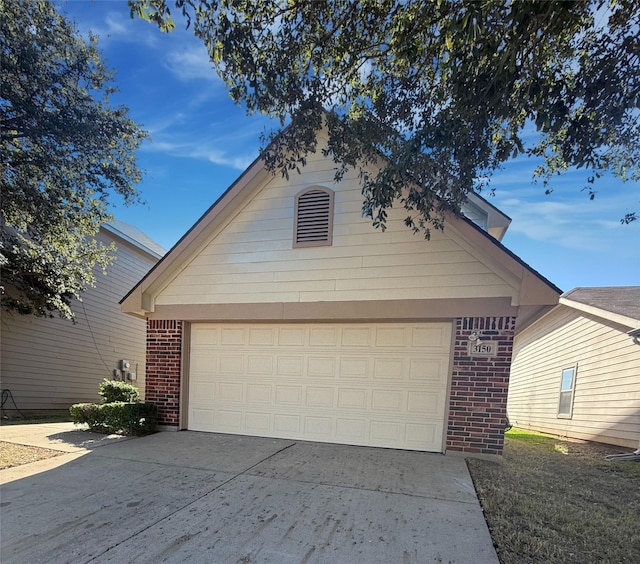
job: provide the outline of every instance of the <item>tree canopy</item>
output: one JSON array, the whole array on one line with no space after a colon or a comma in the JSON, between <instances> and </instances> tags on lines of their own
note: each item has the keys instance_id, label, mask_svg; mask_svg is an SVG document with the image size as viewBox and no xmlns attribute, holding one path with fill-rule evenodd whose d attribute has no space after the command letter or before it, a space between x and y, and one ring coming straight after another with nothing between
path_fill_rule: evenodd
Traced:
<instances>
[{"instance_id":1,"label":"tree canopy","mask_svg":"<svg viewBox=\"0 0 640 564\"><path fill-rule=\"evenodd\" d=\"M1 170L0 263L2 279L1 305L5 310L50 317L54 312L72 319L71 300L80 297L83 290L94 282L93 267L107 268L112 247L99 244L94 238L101 225L110 219L107 203L110 195L118 195L128 204L138 199L135 184L141 179L134 152L147 134L129 118L126 107L111 107L108 96L114 92L111 73L101 61L95 36L85 42L72 24L56 12L48 0L3 0L0 21L1 90L0 101L1 137L0 154Z\"/></svg>"},{"instance_id":2,"label":"tree canopy","mask_svg":"<svg viewBox=\"0 0 640 564\"><path fill-rule=\"evenodd\" d=\"M536 175L542 178L547 192L553 191L549 179L573 166L590 172L585 191L593 200L597 181L606 170L624 180L640 180L640 4L635 0L554 1L550 0L260 0L129 0L131 14L155 22L166 32L174 27L170 9L180 11L206 46L217 72L227 85L232 98L251 112L262 112L292 126L265 136L263 154L268 166L285 174L303 164L305 153L316 148L316 133L324 118L329 134L329 152L338 164L337 179L349 165L360 169L364 200L362 212L383 228L388 208L399 202L408 209L406 224L429 233L429 226L441 227L446 211L458 212L469 191L481 189L504 162L524 153L541 159ZM367 164L385 162L377 174L368 173ZM627 213L622 222L634 221L636 213ZM531 129L536 130L535 141L529 143Z\"/></svg>"}]
</instances>

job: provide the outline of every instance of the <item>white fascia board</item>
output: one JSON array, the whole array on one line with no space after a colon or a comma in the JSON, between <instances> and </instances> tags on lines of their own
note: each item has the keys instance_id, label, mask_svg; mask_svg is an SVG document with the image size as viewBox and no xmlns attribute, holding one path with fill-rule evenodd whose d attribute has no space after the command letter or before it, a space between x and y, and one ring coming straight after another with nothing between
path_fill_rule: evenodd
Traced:
<instances>
[{"instance_id":1,"label":"white fascia board","mask_svg":"<svg viewBox=\"0 0 640 564\"><path fill-rule=\"evenodd\" d=\"M558 302L572 308L625 326L632 330L640 328L640 320L635 319L624 315L608 311L604 309L589 305L562 297L561 296Z\"/></svg>"}]
</instances>

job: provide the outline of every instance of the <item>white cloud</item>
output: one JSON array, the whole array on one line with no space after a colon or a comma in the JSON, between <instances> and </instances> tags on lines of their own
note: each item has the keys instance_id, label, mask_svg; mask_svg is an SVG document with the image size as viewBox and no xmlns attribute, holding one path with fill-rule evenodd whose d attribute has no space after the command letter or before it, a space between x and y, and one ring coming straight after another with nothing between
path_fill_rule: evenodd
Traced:
<instances>
[{"instance_id":1,"label":"white cloud","mask_svg":"<svg viewBox=\"0 0 640 564\"><path fill-rule=\"evenodd\" d=\"M175 157L188 158L207 161L217 165L226 166L234 169L243 171L250 165L257 156L257 152L252 155L236 153L224 150L219 147L228 145L223 138L215 140L194 140L187 142L153 141L144 144L142 150L147 152L162 153Z\"/></svg>"},{"instance_id":2,"label":"white cloud","mask_svg":"<svg viewBox=\"0 0 640 564\"><path fill-rule=\"evenodd\" d=\"M619 195L608 195L595 202L577 197L570 201L543 201L526 198L509 197L499 202L499 207L513 219L509 231L520 234L534 241L544 242L570 249L592 252L615 252L619 250L612 247L612 241L632 234L633 226L623 226L615 219L621 214L624 198Z\"/></svg>"},{"instance_id":3,"label":"white cloud","mask_svg":"<svg viewBox=\"0 0 640 564\"><path fill-rule=\"evenodd\" d=\"M204 44L200 43L191 45L182 45L180 49L175 49L167 54L165 66L174 76L183 81L198 80L216 81L221 83L220 79L216 73L210 60Z\"/></svg>"}]
</instances>

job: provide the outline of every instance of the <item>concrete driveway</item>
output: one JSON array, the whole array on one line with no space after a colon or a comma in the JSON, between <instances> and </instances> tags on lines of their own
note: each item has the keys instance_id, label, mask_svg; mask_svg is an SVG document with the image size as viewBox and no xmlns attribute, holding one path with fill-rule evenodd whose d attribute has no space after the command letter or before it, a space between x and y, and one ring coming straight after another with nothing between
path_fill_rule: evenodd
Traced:
<instances>
[{"instance_id":1,"label":"concrete driveway","mask_svg":"<svg viewBox=\"0 0 640 564\"><path fill-rule=\"evenodd\" d=\"M68 452L60 457L0 472L1 562L8 563L198 562L207 563L423 563L430 562L483 564L498 562L466 465L462 459L424 453L195 432L163 433L136 439L110 438L59 426L55 433L33 425L22 434L12 426L0 427L0 439L57 448Z\"/></svg>"}]
</instances>

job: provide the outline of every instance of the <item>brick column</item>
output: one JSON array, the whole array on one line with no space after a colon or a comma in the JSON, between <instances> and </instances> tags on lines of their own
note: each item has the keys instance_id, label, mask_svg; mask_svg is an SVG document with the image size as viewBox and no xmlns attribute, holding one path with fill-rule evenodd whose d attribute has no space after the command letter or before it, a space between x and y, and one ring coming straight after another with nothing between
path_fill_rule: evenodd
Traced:
<instances>
[{"instance_id":1,"label":"brick column","mask_svg":"<svg viewBox=\"0 0 640 564\"><path fill-rule=\"evenodd\" d=\"M507 396L515 325L515 317L485 317L480 318L460 318L456 320L456 329L451 391L447 429L446 450L474 454L501 455L503 451ZM497 356L487 358L468 355L469 336L474 330L480 332L482 340L498 342Z\"/></svg>"},{"instance_id":2,"label":"brick column","mask_svg":"<svg viewBox=\"0 0 640 564\"><path fill-rule=\"evenodd\" d=\"M182 321L172 320L147 320L146 365L145 401L155 404L158 409L158 423L162 425L178 426L179 422L180 388L183 325Z\"/></svg>"}]
</instances>

